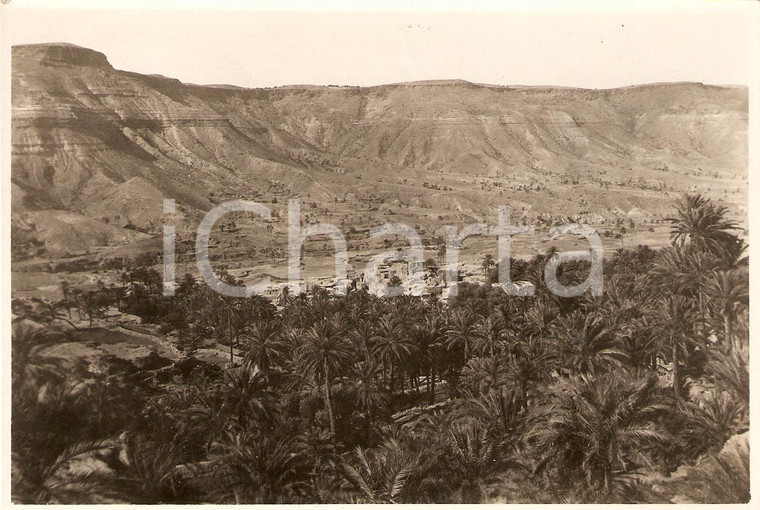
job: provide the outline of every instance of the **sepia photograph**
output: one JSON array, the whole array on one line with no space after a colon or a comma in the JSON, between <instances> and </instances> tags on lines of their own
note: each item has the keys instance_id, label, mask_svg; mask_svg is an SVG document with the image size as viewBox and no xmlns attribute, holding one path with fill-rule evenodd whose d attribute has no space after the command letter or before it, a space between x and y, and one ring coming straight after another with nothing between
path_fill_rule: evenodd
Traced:
<instances>
[{"instance_id":1,"label":"sepia photograph","mask_svg":"<svg viewBox=\"0 0 760 510\"><path fill-rule=\"evenodd\" d=\"M23 504L746 504L750 497L750 175L757 173L760 3L747 1L587 2L494 2L202 1L126 2L4 0L0 6L3 242L3 503Z\"/></svg>"}]
</instances>

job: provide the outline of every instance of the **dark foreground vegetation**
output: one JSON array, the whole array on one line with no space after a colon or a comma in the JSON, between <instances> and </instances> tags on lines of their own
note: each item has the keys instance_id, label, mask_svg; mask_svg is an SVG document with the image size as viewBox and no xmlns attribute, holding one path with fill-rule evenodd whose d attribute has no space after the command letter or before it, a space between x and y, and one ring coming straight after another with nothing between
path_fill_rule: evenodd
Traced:
<instances>
[{"instance_id":1,"label":"dark foreground vegetation","mask_svg":"<svg viewBox=\"0 0 760 510\"><path fill-rule=\"evenodd\" d=\"M299 296L284 294L276 301L223 298L187 277L174 298L162 297L156 271L142 268L125 275L123 286L76 297L70 288L63 303L44 312L17 304L13 343L13 391L12 414L13 497L17 502L260 503L396 502L659 502L689 497L699 502L746 502L750 496L746 441L731 451L722 450L727 440L748 431L748 274L744 243L735 236L724 209L700 197L688 196L678 203L671 248L656 251L643 247L619 251L605 259L603 296L559 299L542 285L546 254L529 261L512 261L512 279L533 281L537 288L534 298L511 297L492 287L461 284L459 296L446 305L424 298L379 299L357 290L338 298L318 288ZM109 305L175 332L185 357L169 366L85 365L55 354L55 345L75 341L82 330L65 326L73 306L92 317ZM192 354L207 337L234 348L234 363L223 368L196 360ZM562 265L562 282L582 282L589 268L573 263Z\"/></svg>"}]
</instances>

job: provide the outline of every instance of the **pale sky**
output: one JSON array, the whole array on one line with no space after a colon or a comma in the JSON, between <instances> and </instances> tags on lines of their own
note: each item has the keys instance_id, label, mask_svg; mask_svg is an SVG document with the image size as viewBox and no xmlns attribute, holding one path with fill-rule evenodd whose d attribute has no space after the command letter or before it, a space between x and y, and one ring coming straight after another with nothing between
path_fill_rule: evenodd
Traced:
<instances>
[{"instance_id":1,"label":"pale sky","mask_svg":"<svg viewBox=\"0 0 760 510\"><path fill-rule=\"evenodd\" d=\"M68 42L103 52L115 68L147 74L160 74L191 83L257 87L293 84L327 84L370 85L428 79L462 79L474 82L507 85L550 85L603 88L655 82L695 81L713 84L750 84L751 39L759 29L757 12L733 4L722 10L713 9L715 3L698 2L701 12L615 12L608 8L594 12L526 12L511 4L512 12L492 12L480 5L472 12L422 12L418 2L413 12L384 12L296 12L291 1L289 11L233 10L234 2L222 10L88 10L81 8L66 11L29 9L25 5L45 2L21 2L4 7L6 37L14 44L53 42Z\"/></svg>"}]
</instances>

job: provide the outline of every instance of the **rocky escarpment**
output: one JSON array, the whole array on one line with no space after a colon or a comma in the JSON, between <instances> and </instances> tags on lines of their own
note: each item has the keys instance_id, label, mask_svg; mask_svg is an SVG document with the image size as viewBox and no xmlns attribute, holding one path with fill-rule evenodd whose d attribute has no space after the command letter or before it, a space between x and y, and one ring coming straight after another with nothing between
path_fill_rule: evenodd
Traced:
<instances>
[{"instance_id":1,"label":"rocky escarpment","mask_svg":"<svg viewBox=\"0 0 760 510\"><path fill-rule=\"evenodd\" d=\"M708 86L694 83L648 85L610 90L589 90L549 87L507 87L475 84L457 80L394 84L367 88L298 86L264 89L187 85L170 78L114 70L102 53L64 43L13 47L12 171L14 215L44 211L65 211L118 229L128 227L155 233L161 217L161 197L175 198L183 211L205 211L222 197L268 200L299 195L330 209L335 202L383 200L432 219L456 211L458 219L481 218L497 204L507 202L535 218L542 214L610 218L633 211L644 217L659 217L664 211L663 194L697 190L743 207L746 203L747 129L747 92L745 88ZM398 214L399 207L384 207L383 212Z\"/></svg>"},{"instance_id":2,"label":"rocky escarpment","mask_svg":"<svg viewBox=\"0 0 760 510\"><path fill-rule=\"evenodd\" d=\"M59 43L57 44L38 44L24 45L24 56L28 58L35 59L40 65L47 66L84 66L108 69L113 69L104 54L94 50L67 43Z\"/></svg>"}]
</instances>

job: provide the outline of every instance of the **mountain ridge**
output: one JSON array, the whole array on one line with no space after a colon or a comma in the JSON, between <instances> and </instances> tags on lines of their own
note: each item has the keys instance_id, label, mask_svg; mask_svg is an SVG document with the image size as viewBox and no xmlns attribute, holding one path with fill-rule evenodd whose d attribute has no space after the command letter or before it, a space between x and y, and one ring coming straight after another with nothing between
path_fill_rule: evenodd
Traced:
<instances>
[{"instance_id":1,"label":"mountain ridge","mask_svg":"<svg viewBox=\"0 0 760 510\"><path fill-rule=\"evenodd\" d=\"M662 195L698 190L741 205L746 204L747 130L747 88L694 83L652 84L600 90L571 88L482 85L460 80L440 80L361 87L301 86L250 88L185 84L176 79L113 69L103 53L67 44L14 46L13 50L12 127L14 218L20 219L27 211L64 210L117 228L132 227L156 233L162 217L159 196L175 198L188 215L196 218L224 197L253 199L265 202L295 196L312 199L330 220L352 224L361 204L377 203L377 222L412 219L463 222L485 217L498 203L509 201L527 223L543 215L569 217L595 216L614 221L621 211L642 211L647 218L663 216ZM45 245L49 253L66 253L51 243ZM353 207L335 205L346 199Z\"/></svg>"},{"instance_id":2,"label":"mountain ridge","mask_svg":"<svg viewBox=\"0 0 760 510\"><path fill-rule=\"evenodd\" d=\"M708 87L742 89L747 89L747 85L731 84L706 84L702 82L694 81L660 82L649 82L606 88L591 88L544 84L540 85L505 84L485 83L459 78L428 79L385 83L364 86L343 84L339 85L311 84L286 84L264 87L250 87L233 84L202 84L190 82L186 82L160 74L154 74L142 73L114 68L109 62L106 67L122 72L130 73L176 81L188 86L214 88L229 88L243 90L266 90L284 88L312 87L329 89L354 88L366 89L410 85L468 85L498 89L502 88L511 89L531 88L540 89L563 89L597 91L612 91L643 87L654 87L664 85L695 85ZM72 59L70 63L85 60L89 56L108 61L106 56L101 52L72 43L64 42L50 42L12 45L13 50L19 52L28 52L36 49L44 53L49 51L55 54L56 49L69 50L72 55L79 54L80 59Z\"/></svg>"}]
</instances>

